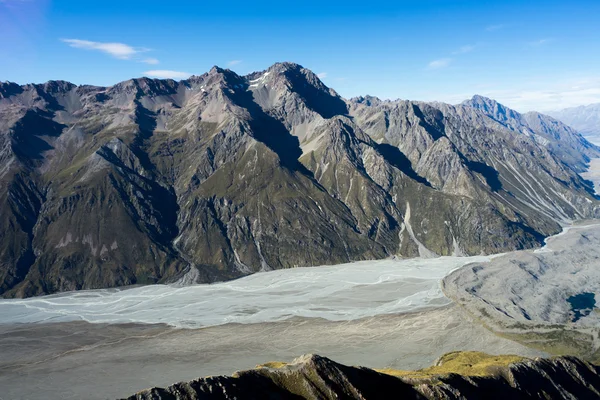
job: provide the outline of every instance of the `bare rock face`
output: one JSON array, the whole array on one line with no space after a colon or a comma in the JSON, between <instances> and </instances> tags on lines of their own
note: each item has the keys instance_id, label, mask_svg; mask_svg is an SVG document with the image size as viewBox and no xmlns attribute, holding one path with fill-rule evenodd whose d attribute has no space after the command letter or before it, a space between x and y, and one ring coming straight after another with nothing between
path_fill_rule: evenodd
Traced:
<instances>
[{"instance_id":1,"label":"bare rock face","mask_svg":"<svg viewBox=\"0 0 600 400\"><path fill-rule=\"evenodd\" d=\"M208 282L235 278L258 271L338 263L392 256L425 256L492 253L536 246L568 220L598 216L600 208L590 183L579 176L591 158L600 156L600 150L564 125L542 115L521 115L488 99L478 98L458 106L400 101L382 101L372 97L344 100L309 70L293 63L278 63L266 70L243 76L215 67L205 74L180 81L139 78L108 87L78 86L57 80L38 85L0 84L0 294L5 297L41 295L58 291L168 282Z\"/></svg>"},{"instance_id":2,"label":"bare rock face","mask_svg":"<svg viewBox=\"0 0 600 400\"><path fill-rule=\"evenodd\" d=\"M232 377L222 376L202 378L193 381L178 383L167 388L155 388L142 391L128 398L128 400L141 400L160 399L164 400L235 399L241 400L254 399L387 399L393 398L412 399L526 399L541 398L564 399L591 399L600 397L600 379L598 367L573 357L529 360L498 367L492 372L478 376L463 376L454 373L415 377L398 377L361 367L349 367L316 355L306 355L297 359L292 363L278 368L262 367L252 370L237 372Z\"/></svg>"}]
</instances>

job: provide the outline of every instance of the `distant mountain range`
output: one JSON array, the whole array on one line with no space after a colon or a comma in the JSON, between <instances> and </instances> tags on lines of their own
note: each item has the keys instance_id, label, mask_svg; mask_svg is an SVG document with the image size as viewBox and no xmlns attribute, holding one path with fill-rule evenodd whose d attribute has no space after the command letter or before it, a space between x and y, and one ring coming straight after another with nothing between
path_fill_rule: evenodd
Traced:
<instances>
[{"instance_id":1,"label":"distant mountain range","mask_svg":"<svg viewBox=\"0 0 600 400\"><path fill-rule=\"evenodd\" d=\"M563 110L547 112L548 114L570 126L580 132L592 142L600 145L600 103L564 109Z\"/></svg>"},{"instance_id":2,"label":"distant mountain range","mask_svg":"<svg viewBox=\"0 0 600 400\"><path fill-rule=\"evenodd\" d=\"M6 297L30 296L68 290L178 281L184 283L231 279L259 271L401 256L467 255L500 252L539 245L546 236L560 232L562 222L600 216L600 204L591 184L579 176L591 158L600 157L600 150L562 122L538 113L520 114L490 99L477 96L459 105L405 101L385 101L369 96L346 100L322 83L313 72L295 63L278 63L263 71L244 76L216 67L202 75L180 81L139 78L108 87L78 86L62 81L23 85L0 82L0 294Z\"/></svg>"}]
</instances>

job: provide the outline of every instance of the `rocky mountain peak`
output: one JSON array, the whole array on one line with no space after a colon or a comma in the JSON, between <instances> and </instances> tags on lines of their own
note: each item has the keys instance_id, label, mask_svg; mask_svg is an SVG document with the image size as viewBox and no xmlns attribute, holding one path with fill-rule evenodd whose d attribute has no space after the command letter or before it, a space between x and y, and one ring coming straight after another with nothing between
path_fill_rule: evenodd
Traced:
<instances>
[{"instance_id":1,"label":"rocky mountain peak","mask_svg":"<svg viewBox=\"0 0 600 400\"><path fill-rule=\"evenodd\" d=\"M225 70L222 68L216 65L215 65L209 70L208 74L220 74L224 72Z\"/></svg>"},{"instance_id":2,"label":"rocky mountain peak","mask_svg":"<svg viewBox=\"0 0 600 400\"><path fill-rule=\"evenodd\" d=\"M470 100L466 100L465 103L477 104L488 105L493 107L499 103L495 100L482 95L474 94Z\"/></svg>"},{"instance_id":3,"label":"rocky mountain peak","mask_svg":"<svg viewBox=\"0 0 600 400\"><path fill-rule=\"evenodd\" d=\"M479 95L474 95L471 99L463 102L462 105L482 110L482 111L500 121L506 121L510 119L514 119L519 117L519 114L515 111L499 103L495 100Z\"/></svg>"},{"instance_id":4,"label":"rocky mountain peak","mask_svg":"<svg viewBox=\"0 0 600 400\"><path fill-rule=\"evenodd\" d=\"M208 72L201 75L194 75L181 82L194 89L200 89L200 91L206 91L210 88L217 87L224 89L238 89L246 85L244 78L238 75L233 71L229 69L224 69L214 65Z\"/></svg>"},{"instance_id":5,"label":"rocky mountain peak","mask_svg":"<svg viewBox=\"0 0 600 400\"><path fill-rule=\"evenodd\" d=\"M50 93L65 93L74 89L78 86L70 82L62 80L52 80L43 84L43 91Z\"/></svg>"},{"instance_id":6,"label":"rocky mountain peak","mask_svg":"<svg viewBox=\"0 0 600 400\"><path fill-rule=\"evenodd\" d=\"M304 69L306 69L301 65L293 62L288 62L286 61L282 62L277 62L267 69L270 71L277 73L281 73L289 70L294 71L300 71Z\"/></svg>"},{"instance_id":7,"label":"rocky mountain peak","mask_svg":"<svg viewBox=\"0 0 600 400\"><path fill-rule=\"evenodd\" d=\"M375 96L367 95L363 96L361 96L355 97L350 99L350 102L359 104L363 104L369 106L377 106L383 103L384 101Z\"/></svg>"},{"instance_id":8,"label":"rocky mountain peak","mask_svg":"<svg viewBox=\"0 0 600 400\"><path fill-rule=\"evenodd\" d=\"M479 110L485 115L509 130L513 139L523 140L523 136L528 136L533 140L545 147L549 147L556 151L564 152L561 156L564 160L568 159L569 164L579 171L584 169L590 157L594 157L600 149L587 141L570 127L551 117L537 112L530 112L522 114L503 105L494 100L482 96L476 95L472 99L465 101L461 105ZM566 142L570 145L565 147Z\"/></svg>"},{"instance_id":9,"label":"rocky mountain peak","mask_svg":"<svg viewBox=\"0 0 600 400\"><path fill-rule=\"evenodd\" d=\"M156 96L172 94L176 92L177 82L171 79L155 79L144 77L140 78L136 78L121 82L107 89L107 94L113 96L121 94L132 94L137 97L146 96Z\"/></svg>"},{"instance_id":10,"label":"rocky mountain peak","mask_svg":"<svg viewBox=\"0 0 600 400\"><path fill-rule=\"evenodd\" d=\"M336 115L344 115L348 113L347 107L344 100L332 89L326 86L314 72L298 64L287 62L281 62L273 65L266 70L245 76L249 85L249 89L253 91L255 99L265 108L277 108L289 104L301 104L325 118L330 118Z\"/></svg>"},{"instance_id":11,"label":"rocky mountain peak","mask_svg":"<svg viewBox=\"0 0 600 400\"><path fill-rule=\"evenodd\" d=\"M16 83L8 81L4 81L6 82L0 82L0 99L5 98L7 98L23 92L23 88L19 85Z\"/></svg>"},{"instance_id":12,"label":"rocky mountain peak","mask_svg":"<svg viewBox=\"0 0 600 400\"><path fill-rule=\"evenodd\" d=\"M255 83L259 80L263 83L270 82L268 83L274 84L280 82L285 82L289 84L293 84L294 77L299 77L308 72L312 73L311 71L298 64L290 62L277 62L265 70L253 72L244 77L251 83Z\"/></svg>"}]
</instances>

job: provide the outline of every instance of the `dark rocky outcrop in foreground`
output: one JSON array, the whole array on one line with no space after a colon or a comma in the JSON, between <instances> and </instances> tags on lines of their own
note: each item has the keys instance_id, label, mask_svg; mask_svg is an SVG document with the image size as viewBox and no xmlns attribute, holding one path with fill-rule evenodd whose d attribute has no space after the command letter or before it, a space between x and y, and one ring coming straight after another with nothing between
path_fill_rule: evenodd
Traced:
<instances>
[{"instance_id":1,"label":"dark rocky outcrop in foreground","mask_svg":"<svg viewBox=\"0 0 600 400\"><path fill-rule=\"evenodd\" d=\"M408 373L396 371L396 376L361 367L349 367L316 355L308 355L296 359L293 363L275 368L264 367L235 373L232 377L223 376L209 377L183 383L178 383L165 389L159 388L148 389L131 396L127 400L168 400L233 399L241 400L260 399L388 399L585 399L600 399L600 376L598 367L573 357L559 357L551 359L526 360L503 366L488 366L485 373L478 372L476 376L464 376L450 373L441 375L431 374L412 376Z\"/></svg>"},{"instance_id":2,"label":"dark rocky outcrop in foreground","mask_svg":"<svg viewBox=\"0 0 600 400\"><path fill-rule=\"evenodd\" d=\"M424 256L493 253L538 246L546 236L560 232L560 222L600 215L600 206L590 183L579 176L591 158L600 156L600 150L564 124L537 113L520 114L479 95L460 105L380 100L371 96L345 100L309 70L293 63L278 63L263 71L244 76L216 67L202 75L179 81L142 78L125 81L110 87L80 86L62 81L22 85L0 81L0 296L23 297L72 290L171 282L209 282L231 279L266 270L332 264L394 256Z\"/></svg>"}]
</instances>

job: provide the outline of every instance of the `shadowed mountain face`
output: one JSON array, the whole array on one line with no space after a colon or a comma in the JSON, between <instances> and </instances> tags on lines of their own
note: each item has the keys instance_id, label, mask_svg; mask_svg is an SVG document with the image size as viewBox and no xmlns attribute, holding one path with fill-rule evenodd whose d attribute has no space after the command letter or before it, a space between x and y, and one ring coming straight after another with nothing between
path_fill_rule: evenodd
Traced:
<instances>
[{"instance_id":1,"label":"shadowed mountain face","mask_svg":"<svg viewBox=\"0 0 600 400\"><path fill-rule=\"evenodd\" d=\"M403 371L386 371L382 373L363 367L349 367L316 355L306 355L287 365L275 365L271 363L253 370L237 372L231 377L221 376L202 378L193 381L178 383L165 389L159 388L148 389L131 396L129 400L161 399L165 400L234 399L388 399L392 398L411 399L521 399L543 398L564 399L594 399L600 397L600 378L597 367L573 357L529 360L506 365L489 365L483 373L479 372L475 375L469 375L470 369L466 369L467 376L458 375L450 368L440 374L422 374ZM444 363L430 370L443 369Z\"/></svg>"},{"instance_id":2,"label":"shadowed mountain face","mask_svg":"<svg viewBox=\"0 0 600 400\"><path fill-rule=\"evenodd\" d=\"M58 80L38 85L0 84L0 294L7 297L40 295L59 291L163 282L207 282L229 279L264 270L330 264L392 256L424 256L490 253L536 246L545 236L559 232L561 222L600 215L591 184L577 175L600 150L561 123L540 114L521 115L481 96L457 106L400 101L382 101L373 97L345 100L323 84L314 73L294 63L277 63L265 71L243 76L215 67L205 74L182 81L134 79L109 87L78 86Z\"/></svg>"}]
</instances>

